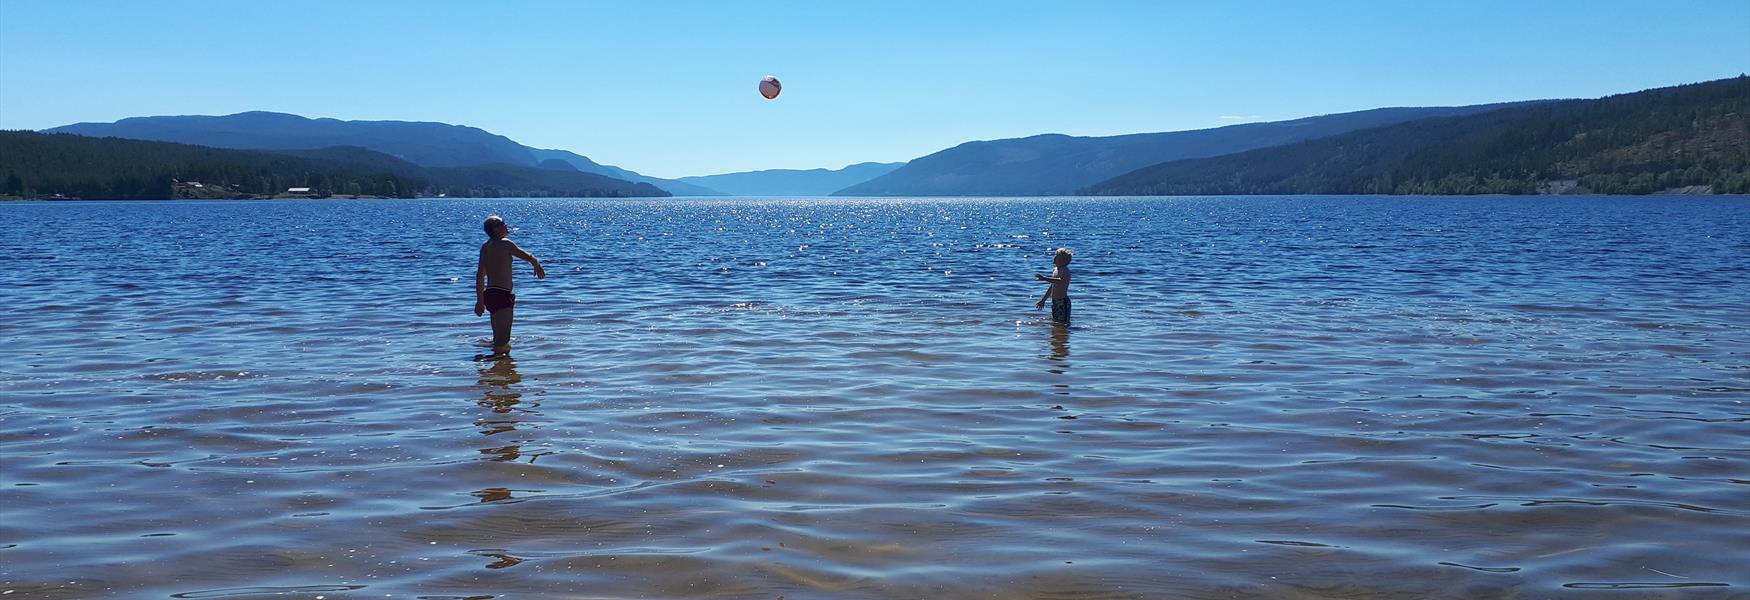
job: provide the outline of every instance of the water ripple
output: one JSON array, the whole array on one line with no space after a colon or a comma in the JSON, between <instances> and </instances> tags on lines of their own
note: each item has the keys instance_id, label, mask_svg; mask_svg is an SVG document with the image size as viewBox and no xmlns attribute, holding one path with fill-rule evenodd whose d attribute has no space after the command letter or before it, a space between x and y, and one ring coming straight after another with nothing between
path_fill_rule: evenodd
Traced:
<instances>
[{"instance_id":1,"label":"water ripple","mask_svg":"<svg viewBox=\"0 0 1750 600\"><path fill-rule=\"evenodd\" d=\"M26 305L0 315L0 462L0 591L31 598L163 597L668 598L1109 598L1734 597L1746 587L1750 406L1750 205L1736 198L1259 198L692 200L457 199L406 201L0 203L0 218L56 227L51 278L0 269ZM513 354L491 355L487 324L473 315L472 265L486 214L503 214L550 275L520 278ZM1075 326L1053 327L1032 279L1059 245L1075 249ZM0 238L0 261L45 255L31 237Z\"/></svg>"}]
</instances>

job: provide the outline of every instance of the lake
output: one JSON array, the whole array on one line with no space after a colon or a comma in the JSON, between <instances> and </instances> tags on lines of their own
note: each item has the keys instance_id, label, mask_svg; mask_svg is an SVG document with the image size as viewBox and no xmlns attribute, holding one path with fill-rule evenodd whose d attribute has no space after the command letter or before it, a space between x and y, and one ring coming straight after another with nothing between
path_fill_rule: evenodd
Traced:
<instances>
[{"instance_id":1,"label":"lake","mask_svg":"<svg viewBox=\"0 0 1750 600\"><path fill-rule=\"evenodd\" d=\"M0 242L0 281L16 295L0 326L9 355L0 367L0 592L11 598L1351 598L1750 598L1750 201L1736 197L1201 197L1089 199L445 199L382 201L0 203L12 233ZM549 274L540 281L520 262L513 351L491 357L487 320L473 315L473 268L487 215L502 214ZM1074 326L1056 327L1034 304L1056 247L1073 249Z\"/></svg>"}]
</instances>

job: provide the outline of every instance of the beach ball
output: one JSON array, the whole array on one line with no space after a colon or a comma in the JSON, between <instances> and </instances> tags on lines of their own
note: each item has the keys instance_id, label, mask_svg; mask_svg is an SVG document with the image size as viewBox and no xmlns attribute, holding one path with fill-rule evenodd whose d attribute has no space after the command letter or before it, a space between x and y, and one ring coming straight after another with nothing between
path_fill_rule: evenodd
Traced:
<instances>
[{"instance_id":1,"label":"beach ball","mask_svg":"<svg viewBox=\"0 0 1750 600\"><path fill-rule=\"evenodd\" d=\"M771 75L767 75L759 82L759 91L762 96L769 100L777 97L781 91L782 86L778 79Z\"/></svg>"}]
</instances>

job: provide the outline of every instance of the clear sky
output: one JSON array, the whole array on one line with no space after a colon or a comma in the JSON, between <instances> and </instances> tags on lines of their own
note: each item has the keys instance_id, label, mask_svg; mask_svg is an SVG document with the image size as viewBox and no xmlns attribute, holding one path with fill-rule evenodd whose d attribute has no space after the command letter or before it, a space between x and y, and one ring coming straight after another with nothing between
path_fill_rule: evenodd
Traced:
<instances>
[{"instance_id":1,"label":"clear sky","mask_svg":"<svg viewBox=\"0 0 1750 600\"><path fill-rule=\"evenodd\" d=\"M1453 105L1552 97L1588 97L1733 76L1750 70L1750 1L1210 1L726 2L164 1L0 0L0 129L32 129L145 115L218 114L264 110L346 119L439 121L479 127L536 147L565 149L649 175L671 177L768 168L838 167L861 161L903 161L967 141L1056 132L1082 136L1182 130L1389 106ZM784 94L773 102L757 96L757 81L768 73L784 81Z\"/></svg>"}]
</instances>

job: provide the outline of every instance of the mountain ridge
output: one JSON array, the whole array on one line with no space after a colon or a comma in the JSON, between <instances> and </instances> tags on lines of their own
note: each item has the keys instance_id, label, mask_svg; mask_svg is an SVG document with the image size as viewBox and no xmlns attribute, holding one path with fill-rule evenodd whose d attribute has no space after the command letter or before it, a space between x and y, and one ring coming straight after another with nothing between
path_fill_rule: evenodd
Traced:
<instances>
[{"instance_id":1,"label":"mountain ridge","mask_svg":"<svg viewBox=\"0 0 1750 600\"><path fill-rule=\"evenodd\" d=\"M694 185L647 177L629 170L606 166L570 151L537 149L519 143L508 137L476 127L429 121L372 120L345 120L257 110L223 115L176 115L129 117L108 123L84 122L45 129L43 133L71 133L80 135L158 141L247 150L283 150L314 149L338 146L355 146L395 156L424 167L459 167L504 164L536 167L544 160L555 157L575 165L579 171L658 186L671 185L693 195L710 195L714 192Z\"/></svg>"},{"instance_id":2,"label":"mountain ridge","mask_svg":"<svg viewBox=\"0 0 1750 600\"><path fill-rule=\"evenodd\" d=\"M839 169L816 168L812 169L769 169L677 178L679 181L696 184L737 196L825 196L844 188L881 176L907 163L901 162L889 163L863 162L849 165Z\"/></svg>"},{"instance_id":3,"label":"mountain ridge","mask_svg":"<svg viewBox=\"0 0 1750 600\"><path fill-rule=\"evenodd\" d=\"M1051 133L1022 137L968 142L915 159L893 172L835 192L835 196L960 195L1019 196L1067 195L1083 187L1141 167L1173 159L1212 156L1311 139L1364 128L1424 118L1482 112L1541 100L1530 101L1447 107L1387 107L1272 122L1239 124L1198 130L1126 134L1111 136L1073 136Z\"/></svg>"},{"instance_id":4,"label":"mountain ridge","mask_svg":"<svg viewBox=\"0 0 1750 600\"><path fill-rule=\"evenodd\" d=\"M562 161L583 172L591 172L629 181L652 184L669 192L675 196L724 196L722 191L675 179L664 179L647 176L615 166L600 164L587 157L567 150L530 148L536 159Z\"/></svg>"},{"instance_id":5,"label":"mountain ridge","mask_svg":"<svg viewBox=\"0 0 1750 600\"><path fill-rule=\"evenodd\" d=\"M1092 195L1325 194L1508 194L1575 193L1644 194L1674 190L1750 193L1750 87L1750 77L1739 77L1618 94L1598 98L1553 101L1470 115L1419 120L1234 154L1157 163L1083 188L1077 192Z\"/></svg>"},{"instance_id":6,"label":"mountain ridge","mask_svg":"<svg viewBox=\"0 0 1750 600\"><path fill-rule=\"evenodd\" d=\"M91 137L68 133L0 131L0 195L37 198L136 199L271 197L292 193L292 188L306 188L302 195L323 197L331 195L409 197L424 195L488 196L657 197L669 195L657 187L574 170L557 170L504 163L450 167L424 167L391 155L356 146L338 146L318 149L248 150L113 137Z\"/></svg>"}]
</instances>

